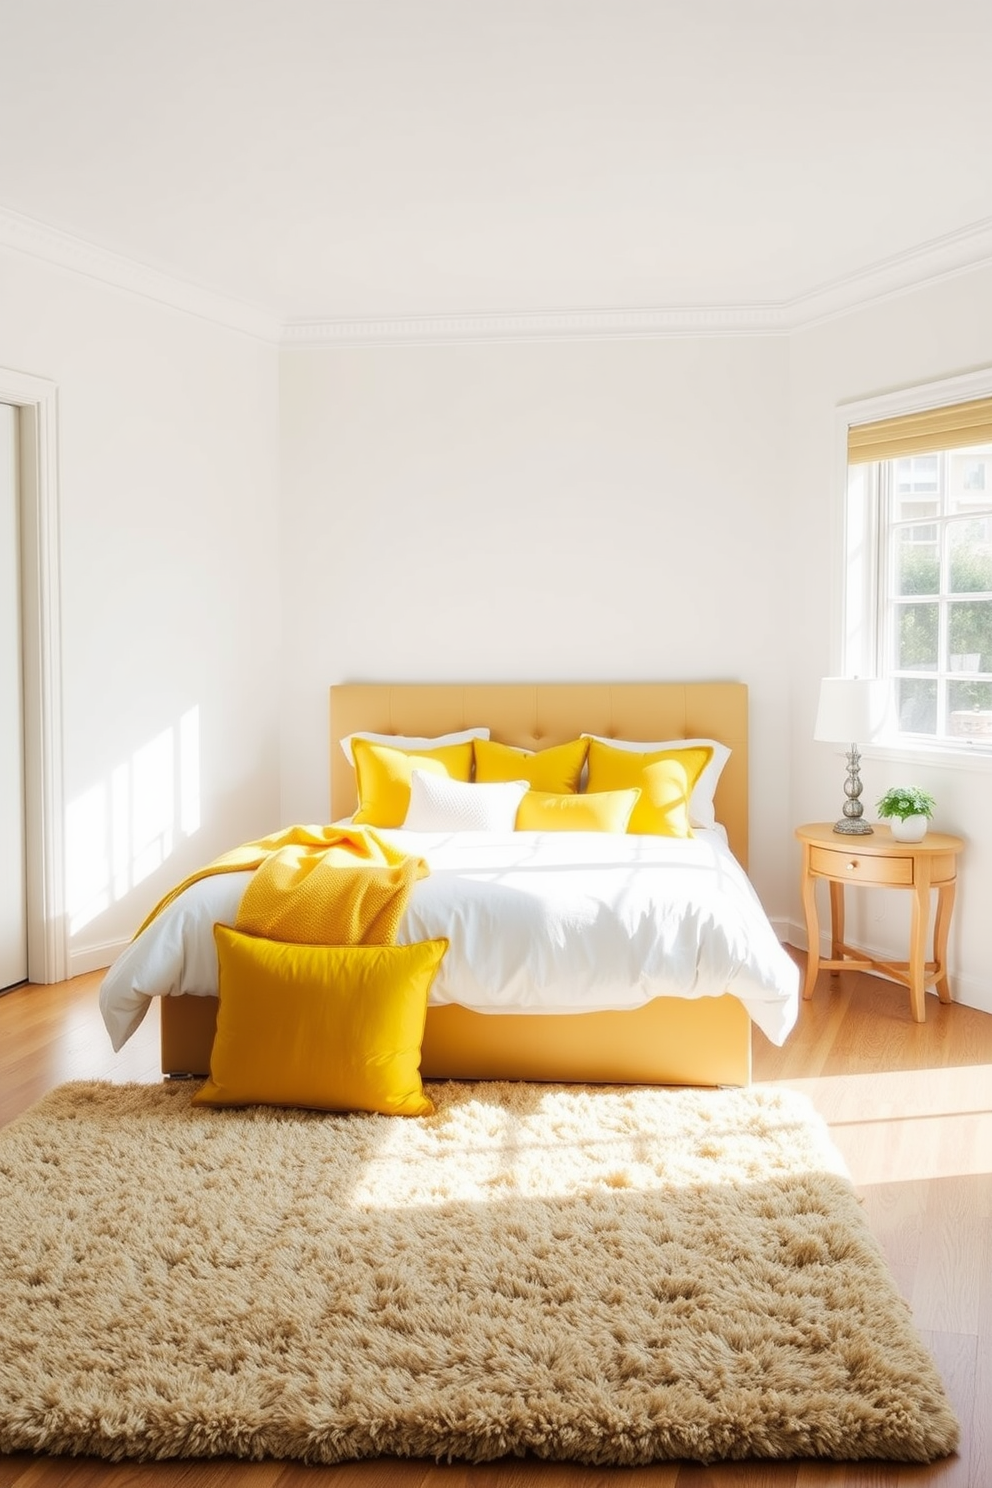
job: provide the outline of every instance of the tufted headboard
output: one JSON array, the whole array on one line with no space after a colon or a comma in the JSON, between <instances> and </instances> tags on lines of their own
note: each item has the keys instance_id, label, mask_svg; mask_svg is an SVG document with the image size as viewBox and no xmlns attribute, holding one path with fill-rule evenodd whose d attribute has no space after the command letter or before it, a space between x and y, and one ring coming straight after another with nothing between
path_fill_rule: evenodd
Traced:
<instances>
[{"instance_id":1,"label":"tufted headboard","mask_svg":"<svg viewBox=\"0 0 992 1488\"><path fill-rule=\"evenodd\" d=\"M489 726L493 740L530 749L549 747L587 733L647 742L696 737L716 738L733 750L715 793L716 816L727 832L731 849L746 870L748 854L748 697L746 684L735 682L664 683L412 684L339 684L330 688L330 799L332 820L349 815L357 807L354 773L340 746L340 738L357 731L429 736L476 726Z\"/></svg>"}]
</instances>

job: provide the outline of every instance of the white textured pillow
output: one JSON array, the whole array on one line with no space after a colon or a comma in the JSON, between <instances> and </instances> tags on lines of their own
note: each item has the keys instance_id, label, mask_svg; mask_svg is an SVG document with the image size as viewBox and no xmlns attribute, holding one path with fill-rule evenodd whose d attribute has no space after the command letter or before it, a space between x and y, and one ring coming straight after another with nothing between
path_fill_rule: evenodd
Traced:
<instances>
[{"instance_id":1,"label":"white textured pillow","mask_svg":"<svg viewBox=\"0 0 992 1488\"><path fill-rule=\"evenodd\" d=\"M714 804L714 795L721 774L732 752L726 745L712 739L690 738L654 742L646 741L628 741L583 733L582 738L594 739L603 744L619 750L642 753L693 747L710 747L712 751L711 759L702 772L691 794L689 806L690 826L711 830L717 825Z\"/></svg>"},{"instance_id":2,"label":"white textured pillow","mask_svg":"<svg viewBox=\"0 0 992 1488\"><path fill-rule=\"evenodd\" d=\"M415 831L477 831L510 832L514 830L518 807L529 786L527 781L517 781L479 784L462 782L414 768L411 775L410 800L404 824L405 828Z\"/></svg>"},{"instance_id":3,"label":"white textured pillow","mask_svg":"<svg viewBox=\"0 0 992 1488\"><path fill-rule=\"evenodd\" d=\"M361 738L372 743L409 751L428 750L471 741L477 738L489 740L491 731L487 728L470 728L465 730L428 738L359 731L343 737L339 742L350 764L354 766L352 739Z\"/></svg>"}]
</instances>

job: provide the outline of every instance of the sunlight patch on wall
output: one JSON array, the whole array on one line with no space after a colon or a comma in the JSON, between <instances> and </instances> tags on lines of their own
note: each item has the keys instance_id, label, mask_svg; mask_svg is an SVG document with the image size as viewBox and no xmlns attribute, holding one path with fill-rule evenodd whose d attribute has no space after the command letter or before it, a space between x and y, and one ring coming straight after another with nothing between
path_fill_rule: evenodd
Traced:
<instances>
[{"instance_id":1,"label":"sunlight patch on wall","mask_svg":"<svg viewBox=\"0 0 992 1488\"><path fill-rule=\"evenodd\" d=\"M66 899L70 936L109 906L109 863L107 849L108 799L106 787L99 784L66 806Z\"/></svg>"},{"instance_id":2,"label":"sunlight patch on wall","mask_svg":"<svg viewBox=\"0 0 992 1488\"><path fill-rule=\"evenodd\" d=\"M139 883L160 867L173 850L173 824L175 819L174 758L174 734L172 729L165 731L133 754L131 761L130 821L130 850L131 876L134 884Z\"/></svg>"},{"instance_id":3,"label":"sunlight patch on wall","mask_svg":"<svg viewBox=\"0 0 992 1488\"><path fill-rule=\"evenodd\" d=\"M68 804L66 814L66 895L70 937L163 865L180 841L193 835L200 827L199 706L185 712L178 721L145 743L112 770L109 777Z\"/></svg>"}]
</instances>

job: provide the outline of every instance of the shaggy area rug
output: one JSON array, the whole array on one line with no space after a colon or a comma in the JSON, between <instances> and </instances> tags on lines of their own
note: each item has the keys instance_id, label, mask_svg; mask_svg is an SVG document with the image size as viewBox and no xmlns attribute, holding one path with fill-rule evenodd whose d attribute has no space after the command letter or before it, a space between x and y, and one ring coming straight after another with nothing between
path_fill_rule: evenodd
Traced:
<instances>
[{"instance_id":1,"label":"shaggy area rug","mask_svg":"<svg viewBox=\"0 0 992 1488\"><path fill-rule=\"evenodd\" d=\"M928 1461L955 1449L958 1428L936 1371L896 1290L826 1130L803 1096L759 1088L723 1092L498 1084L432 1084L438 1112L427 1119L191 1108L192 1087L69 1083L0 1132L0 1448L140 1459L230 1454L328 1463L383 1454L482 1461L524 1453L591 1464L644 1464L654 1460L810 1456Z\"/></svg>"}]
</instances>

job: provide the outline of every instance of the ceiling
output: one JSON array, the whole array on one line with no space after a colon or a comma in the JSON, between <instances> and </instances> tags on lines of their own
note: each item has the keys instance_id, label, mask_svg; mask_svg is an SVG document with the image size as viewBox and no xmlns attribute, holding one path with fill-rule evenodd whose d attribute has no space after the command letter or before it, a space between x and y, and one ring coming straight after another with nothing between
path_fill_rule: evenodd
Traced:
<instances>
[{"instance_id":1,"label":"ceiling","mask_svg":"<svg viewBox=\"0 0 992 1488\"><path fill-rule=\"evenodd\" d=\"M992 4L987 0L380 0L0 0L0 244L53 255L54 248L156 273L260 311L282 325L405 318L684 311L752 315L789 311L860 285L860 296L992 259Z\"/></svg>"}]
</instances>

